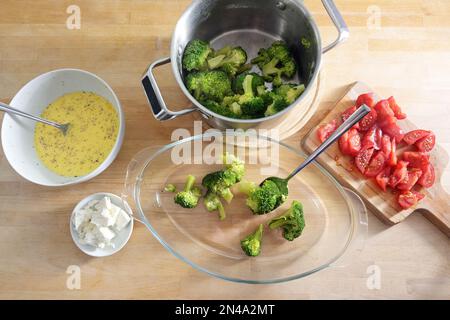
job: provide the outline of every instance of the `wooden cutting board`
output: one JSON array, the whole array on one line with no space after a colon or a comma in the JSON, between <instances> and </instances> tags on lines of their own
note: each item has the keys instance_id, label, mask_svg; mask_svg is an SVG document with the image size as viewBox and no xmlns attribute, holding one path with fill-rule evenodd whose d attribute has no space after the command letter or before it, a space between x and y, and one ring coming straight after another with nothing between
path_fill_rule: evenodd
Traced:
<instances>
[{"instance_id":1,"label":"wooden cutting board","mask_svg":"<svg viewBox=\"0 0 450 320\"><path fill-rule=\"evenodd\" d=\"M395 224L403 220L415 211L422 213L450 238L450 195L446 193L441 182L441 176L449 160L449 156L443 148L437 143L431 154L431 161L435 167L436 177L435 186L421 191L427 196L414 207L404 210L397 204L396 197L390 190L383 192L373 179L365 179L351 162L351 158L341 154L337 143L331 146L318 158L318 162L323 166L342 184L352 189L359 194L371 211L375 213L380 219L389 224ZM327 123L333 119L338 119L343 111L354 104L357 97L361 94L374 91L362 82L355 82L316 128L312 129L303 141L303 147L307 152L311 152L317 148L320 143L317 137L317 128L322 124ZM412 119L408 118L397 123L407 132L417 128L414 124ZM398 154L406 147L401 143L397 149Z\"/></svg>"}]
</instances>

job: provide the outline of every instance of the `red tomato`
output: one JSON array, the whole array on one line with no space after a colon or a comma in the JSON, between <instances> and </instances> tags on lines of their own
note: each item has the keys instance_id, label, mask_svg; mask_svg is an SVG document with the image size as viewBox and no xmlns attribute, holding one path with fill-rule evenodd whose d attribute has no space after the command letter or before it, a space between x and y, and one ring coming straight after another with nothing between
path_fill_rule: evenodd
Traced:
<instances>
[{"instance_id":1,"label":"red tomato","mask_svg":"<svg viewBox=\"0 0 450 320\"><path fill-rule=\"evenodd\" d=\"M374 148L362 148L360 152L358 154L355 159L355 164L359 171L363 174L364 174L374 152Z\"/></svg>"},{"instance_id":2,"label":"red tomato","mask_svg":"<svg viewBox=\"0 0 450 320\"><path fill-rule=\"evenodd\" d=\"M414 130L409 132L404 136L403 141L405 141L406 144L411 145L415 143L419 140L429 135L430 131L424 130Z\"/></svg>"},{"instance_id":3,"label":"red tomato","mask_svg":"<svg viewBox=\"0 0 450 320\"><path fill-rule=\"evenodd\" d=\"M376 181L380 188L384 191L386 191L387 187L387 186L391 172L391 167L387 166L389 167L385 167L376 177Z\"/></svg>"},{"instance_id":4,"label":"red tomato","mask_svg":"<svg viewBox=\"0 0 450 320\"><path fill-rule=\"evenodd\" d=\"M391 109L394 113L395 117L400 120L406 118L406 114L402 112L401 108L400 107L393 96L392 96L388 98L389 105Z\"/></svg>"},{"instance_id":5,"label":"red tomato","mask_svg":"<svg viewBox=\"0 0 450 320\"><path fill-rule=\"evenodd\" d=\"M391 123L387 125L386 124L380 125L384 133L385 133L390 136L390 137L395 138L397 144L401 142L404 136L403 130L395 123Z\"/></svg>"},{"instance_id":6,"label":"red tomato","mask_svg":"<svg viewBox=\"0 0 450 320\"><path fill-rule=\"evenodd\" d=\"M366 131L373 127L377 120L377 113L376 111L372 109L358 124L361 131Z\"/></svg>"},{"instance_id":7,"label":"red tomato","mask_svg":"<svg viewBox=\"0 0 450 320\"><path fill-rule=\"evenodd\" d=\"M396 140L393 138L392 137L391 144L391 152L388 158L388 165L392 166L396 166L397 164L396 146Z\"/></svg>"},{"instance_id":8,"label":"red tomato","mask_svg":"<svg viewBox=\"0 0 450 320\"><path fill-rule=\"evenodd\" d=\"M412 169L408 171L407 177L395 187L399 190L408 191L412 189L412 188L416 183L422 175L422 170L417 168L412 168Z\"/></svg>"},{"instance_id":9,"label":"red tomato","mask_svg":"<svg viewBox=\"0 0 450 320\"><path fill-rule=\"evenodd\" d=\"M349 155L355 156L358 154L361 149L361 137L359 133L355 128L351 128L348 132L348 142L347 150Z\"/></svg>"},{"instance_id":10,"label":"red tomato","mask_svg":"<svg viewBox=\"0 0 450 320\"><path fill-rule=\"evenodd\" d=\"M367 177L374 177L378 175L383 169L385 165L386 159L386 158L383 152L379 151L372 157L372 158L364 174Z\"/></svg>"},{"instance_id":11,"label":"red tomato","mask_svg":"<svg viewBox=\"0 0 450 320\"><path fill-rule=\"evenodd\" d=\"M404 161L399 161L396 166L394 171L390 178L389 177L388 185L393 188L395 187L407 177L408 172L407 170L408 162Z\"/></svg>"},{"instance_id":12,"label":"red tomato","mask_svg":"<svg viewBox=\"0 0 450 320\"><path fill-rule=\"evenodd\" d=\"M322 143L326 140L327 140L330 135L336 130L337 126L337 121L338 120L334 119L330 122L331 123L325 124L319 127L317 132L317 136L320 142Z\"/></svg>"},{"instance_id":13,"label":"red tomato","mask_svg":"<svg viewBox=\"0 0 450 320\"><path fill-rule=\"evenodd\" d=\"M357 109L356 106L352 106L344 111L341 116L342 121L345 122L356 110ZM360 123L357 123L352 127L359 130L360 129L359 124Z\"/></svg>"},{"instance_id":14,"label":"red tomato","mask_svg":"<svg viewBox=\"0 0 450 320\"><path fill-rule=\"evenodd\" d=\"M418 184L424 187L428 188L432 186L434 184L435 180L435 173L433 165L430 163L425 167L424 167L422 176L420 178L418 181Z\"/></svg>"},{"instance_id":15,"label":"red tomato","mask_svg":"<svg viewBox=\"0 0 450 320\"><path fill-rule=\"evenodd\" d=\"M379 150L381 148L382 130L375 125L368 131L367 131L363 138L362 143L363 147L369 148L373 147L375 150Z\"/></svg>"},{"instance_id":16,"label":"red tomato","mask_svg":"<svg viewBox=\"0 0 450 320\"><path fill-rule=\"evenodd\" d=\"M425 196L425 195L419 192L412 190L411 192L415 195L418 201L422 200Z\"/></svg>"},{"instance_id":17,"label":"red tomato","mask_svg":"<svg viewBox=\"0 0 450 320\"><path fill-rule=\"evenodd\" d=\"M405 151L402 156L402 160L409 162L409 166L412 167L421 169L425 172L424 168L429 165L429 157L426 153L420 152Z\"/></svg>"},{"instance_id":18,"label":"red tomato","mask_svg":"<svg viewBox=\"0 0 450 320\"><path fill-rule=\"evenodd\" d=\"M379 120L382 121L389 118L394 118L394 113L390 107L389 102L388 100L381 100L375 105L374 109L376 110L378 117Z\"/></svg>"},{"instance_id":19,"label":"red tomato","mask_svg":"<svg viewBox=\"0 0 450 320\"><path fill-rule=\"evenodd\" d=\"M416 142L415 144L419 150L419 151L428 152L429 152L434 148L435 144L435 137L434 133L430 132L429 135Z\"/></svg>"},{"instance_id":20,"label":"red tomato","mask_svg":"<svg viewBox=\"0 0 450 320\"><path fill-rule=\"evenodd\" d=\"M349 135L349 131L347 131L340 137L338 142L341 153L345 155L349 155L348 145Z\"/></svg>"},{"instance_id":21,"label":"red tomato","mask_svg":"<svg viewBox=\"0 0 450 320\"><path fill-rule=\"evenodd\" d=\"M392 150L392 146L391 139L388 135L383 134L382 136L381 143L381 149L387 158L389 158Z\"/></svg>"},{"instance_id":22,"label":"red tomato","mask_svg":"<svg viewBox=\"0 0 450 320\"><path fill-rule=\"evenodd\" d=\"M417 204L418 200L416 194L410 191L406 191L401 193L398 195L398 202L400 206L404 209L407 209Z\"/></svg>"},{"instance_id":23,"label":"red tomato","mask_svg":"<svg viewBox=\"0 0 450 320\"><path fill-rule=\"evenodd\" d=\"M356 103L356 107L360 107L361 105L365 104L371 108L373 108L375 104L374 95L373 93L364 93L366 94L362 94L357 98Z\"/></svg>"}]
</instances>

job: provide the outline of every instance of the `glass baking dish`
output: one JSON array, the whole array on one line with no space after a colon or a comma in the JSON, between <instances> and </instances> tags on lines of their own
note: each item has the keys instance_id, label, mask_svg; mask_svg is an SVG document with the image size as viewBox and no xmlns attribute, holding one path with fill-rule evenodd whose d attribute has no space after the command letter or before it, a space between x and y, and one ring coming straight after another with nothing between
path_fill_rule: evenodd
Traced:
<instances>
[{"instance_id":1,"label":"glass baking dish","mask_svg":"<svg viewBox=\"0 0 450 320\"><path fill-rule=\"evenodd\" d=\"M216 132L192 137L161 147L152 147L144 149L133 158L128 167L123 198L135 208L134 218L143 223L167 250L196 269L225 280L249 283L275 283L301 278L326 268L342 260L344 253L361 248L367 229L367 213L361 199L351 191L344 188L316 162L312 163L289 182L289 199L280 208L266 215L253 215L245 204L245 196L235 193L235 197L229 206L224 201L227 218L220 222L216 212L208 212L201 201L195 209L183 209L173 202L174 194L162 191L169 182L176 185L178 190L182 189L187 175L192 174L197 177L197 184L208 173L221 169L220 159L223 151L233 152L246 162L246 174L244 179L259 183L266 177L274 175L284 177L305 158L304 154L281 142L254 134ZM248 258L240 249L240 240L253 231L261 223L266 223L289 207L292 200L298 200L303 204L306 224L303 234L292 242L286 241L278 230L265 229L261 256Z\"/></svg>"}]
</instances>

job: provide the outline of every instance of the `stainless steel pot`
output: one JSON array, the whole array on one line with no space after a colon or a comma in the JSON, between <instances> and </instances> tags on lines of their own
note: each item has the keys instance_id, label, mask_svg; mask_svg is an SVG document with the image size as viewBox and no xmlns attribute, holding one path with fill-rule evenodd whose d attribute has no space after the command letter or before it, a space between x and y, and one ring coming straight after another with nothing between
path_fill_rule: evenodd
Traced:
<instances>
[{"instance_id":1,"label":"stainless steel pot","mask_svg":"<svg viewBox=\"0 0 450 320\"><path fill-rule=\"evenodd\" d=\"M307 8L299 0L194 0L180 18L175 28L172 39L170 56L156 61L150 65L143 78L142 83L153 113L156 119L163 121L172 119L198 110L210 125L217 128L243 128L258 127L271 128L286 117L297 117L302 116L302 108L312 93L312 89L316 84L321 64L322 54L333 48L348 38L349 32L345 22L332 0L321 0L324 6L338 30L338 37L334 42L322 48L321 39L317 26ZM196 38L210 41L212 46L217 49L225 45L240 45L245 49L250 57L256 56L260 47L267 47L275 40L283 39L290 47L299 66L298 77L293 81L299 81L305 84L306 90L293 104L281 112L269 117L259 119L243 120L229 118L215 113L203 106L189 93L183 81L182 55L185 47L189 41ZM171 111L167 106L162 96L153 73L154 69L170 62L176 79L183 92L192 103L192 107L179 111Z\"/></svg>"}]
</instances>

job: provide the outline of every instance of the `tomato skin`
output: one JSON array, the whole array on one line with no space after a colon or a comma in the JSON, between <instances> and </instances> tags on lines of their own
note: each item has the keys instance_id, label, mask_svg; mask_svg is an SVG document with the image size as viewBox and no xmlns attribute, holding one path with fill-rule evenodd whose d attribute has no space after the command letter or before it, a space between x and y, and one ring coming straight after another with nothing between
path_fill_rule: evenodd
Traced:
<instances>
[{"instance_id":1,"label":"tomato skin","mask_svg":"<svg viewBox=\"0 0 450 320\"><path fill-rule=\"evenodd\" d=\"M424 138L429 135L430 131L424 130L413 130L405 134L405 135L403 139L404 142L409 145L412 145L423 138Z\"/></svg>"},{"instance_id":2,"label":"tomato skin","mask_svg":"<svg viewBox=\"0 0 450 320\"><path fill-rule=\"evenodd\" d=\"M374 125L377 121L377 113L376 111L372 109L358 124L361 131L366 131L373 127Z\"/></svg>"},{"instance_id":3,"label":"tomato skin","mask_svg":"<svg viewBox=\"0 0 450 320\"><path fill-rule=\"evenodd\" d=\"M386 158L383 152L379 151L372 157L372 158L368 166L367 166L366 170L364 174L365 176L370 178L375 177L383 170L385 166Z\"/></svg>"},{"instance_id":4,"label":"tomato skin","mask_svg":"<svg viewBox=\"0 0 450 320\"><path fill-rule=\"evenodd\" d=\"M344 123L354 112L355 112L357 108L356 106L352 106L347 109L341 114L341 118ZM360 129L359 124L360 123L357 123L352 127L359 130Z\"/></svg>"},{"instance_id":5,"label":"tomato skin","mask_svg":"<svg viewBox=\"0 0 450 320\"><path fill-rule=\"evenodd\" d=\"M434 184L435 180L435 173L434 166L430 163L423 169L423 173L422 175L418 181L418 184L426 188L430 188Z\"/></svg>"},{"instance_id":6,"label":"tomato skin","mask_svg":"<svg viewBox=\"0 0 450 320\"><path fill-rule=\"evenodd\" d=\"M358 154L361 149L361 137L359 133L355 128L351 128L348 132L347 150L349 155L354 156Z\"/></svg>"},{"instance_id":7,"label":"tomato skin","mask_svg":"<svg viewBox=\"0 0 450 320\"><path fill-rule=\"evenodd\" d=\"M422 170L417 168L412 168L412 169L408 171L407 176L404 180L399 183L396 187L398 190L407 191L411 190L412 188L416 183L422 175Z\"/></svg>"},{"instance_id":8,"label":"tomato skin","mask_svg":"<svg viewBox=\"0 0 450 320\"><path fill-rule=\"evenodd\" d=\"M398 161L396 151L396 140L393 138L391 138L391 152L388 158L388 165L392 166L396 166Z\"/></svg>"},{"instance_id":9,"label":"tomato skin","mask_svg":"<svg viewBox=\"0 0 450 320\"><path fill-rule=\"evenodd\" d=\"M415 195L418 201L422 200L425 196L425 195L419 192L412 190L411 192Z\"/></svg>"},{"instance_id":10,"label":"tomato skin","mask_svg":"<svg viewBox=\"0 0 450 320\"><path fill-rule=\"evenodd\" d=\"M434 148L435 144L435 137L434 133L430 132L429 135L424 138L423 138L415 143L416 147L420 150L419 151L425 152L429 152Z\"/></svg>"},{"instance_id":11,"label":"tomato skin","mask_svg":"<svg viewBox=\"0 0 450 320\"><path fill-rule=\"evenodd\" d=\"M381 140L381 150L385 155L388 159L389 158L392 150L392 146L391 139L388 135L383 134Z\"/></svg>"},{"instance_id":12,"label":"tomato skin","mask_svg":"<svg viewBox=\"0 0 450 320\"><path fill-rule=\"evenodd\" d=\"M387 189L387 186L391 172L391 167L387 166L376 176L376 181L379 187L384 191L388 190Z\"/></svg>"},{"instance_id":13,"label":"tomato skin","mask_svg":"<svg viewBox=\"0 0 450 320\"><path fill-rule=\"evenodd\" d=\"M335 119L333 119L330 123L320 126L317 131L317 136L320 142L322 143L326 140L327 140L330 135L337 129L337 120Z\"/></svg>"},{"instance_id":14,"label":"tomato skin","mask_svg":"<svg viewBox=\"0 0 450 320\"><path fill-rule=\"evenodd\" d=\"M393 173L390 177L388 183L389 186L393 188L395 187L407 177L408 172L407 170L408 162L404 161L398 161L398 162Z\"/></svg>"},{"instance_id":15,"label":"tomato skin","mask_svg":"<svg viewBox=\"0 0 450 320\"><path fill-rule=\"evenodd\" d=\"M355 159L355 164L359 171L363 174L364 174L374 152L374 148L362 148L360 152L358 154Z\"/></svg>"},{"instance_id":16,"label":"tomato skin","mask_svg":"<svg viewBox=\"0 0 450 320\"><path fill-rule=\"evenodd\" d=\"M349 135L349 131L347 131L339 138L338 142L339 148L342 154L347 155L349 155L348 144Z\"/></svg>"},{"instance_id":17,"label":"tomato skin","mask_svg":"<svg viewBox=\"0 0 450 320\"><path fill-rule=\"evenodd\" d=\"M364 104L366 104L368 107L373 108L375 104L374 93L370 93L372 92L368 93L362 94L357 98L356 102L356 106L357 108Z\"/></svg>"},{"instance_id":18,"label":"tomato skin","mask_svg":"<svg viewBox=\"0 0 450 320\"><path fill-rule=\"evenodd\" d=\"M395 138L397 144L401 142L404 136L403 130L395 123L390 123L387 125L384 123L382 126L380 123L381 129L382 127L383 132L390 136L390 137Z\"/></svg>"},{"instance_id":19,"label":"tomato skin","mask_svg":"<svg viewBox=\"0 0 450 320\"><path fill-rule=\"evenodd\" d=\"M382 121L389 118L393 118L396 116L395 115L390 106L388 100L381 100L375 105L374 109L376 110L378 117L379 120Z\"/></svg>"},{"instance_id":20,"label":"tomato skin","mask_svg":"<svg viewBox=\"0 0 450 320\"><path fill-rule=\"evenodd\" d=\"M402 111L400 107L393 96L392 96L387 99L390 107L393 112L395 117L400 120L406 118L406 114L402 112Z\"/></svg>"},{"instance_id":21,"label":"tomato skin","mask_svg":"<svg viewBox=\"0 0 450 320\"><path fill-rule=\"evenodd\" d=\"M406 191L401 193L398 195L398 203L403 209L407 209L417 204L418 200L416 194L410 191Z\"/></svg>"},{"instance_id":22,"label":"tomato skin","mask_svg":"<svg viewBox=\"0 0 450 320\"><path fill-rule=\"evenodd\" d=\"M424 168L430 163L429 160L429 155L425 153L421 152L407 151L405 151L402 156L402 160L409 162L410 167L422 169L425 172Z\"/></svg>"}]
</instances>

